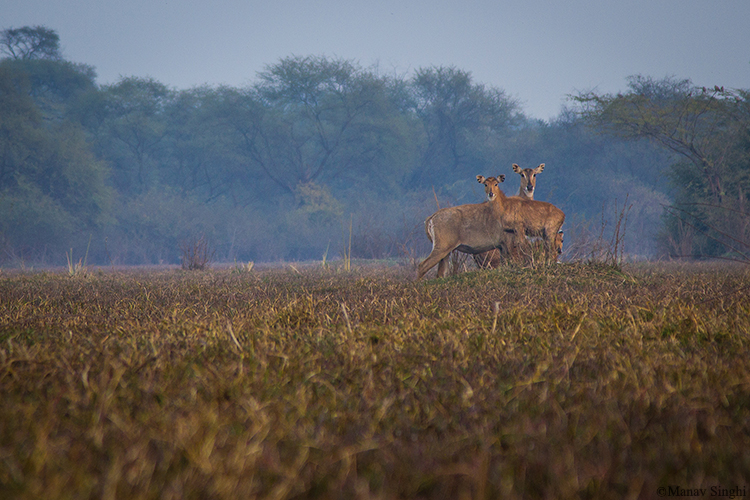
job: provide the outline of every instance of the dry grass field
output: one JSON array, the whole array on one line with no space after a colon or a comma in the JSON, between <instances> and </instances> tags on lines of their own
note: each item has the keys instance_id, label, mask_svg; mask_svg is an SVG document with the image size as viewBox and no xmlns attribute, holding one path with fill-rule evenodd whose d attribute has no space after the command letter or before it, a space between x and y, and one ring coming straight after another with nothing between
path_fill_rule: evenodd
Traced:
<instances>
[{"instance_id":1,"label":"dry grass field","mask_svg":"<svg viewBox=\"0 0 750 500\"><path fill-rule=\"evenodd\" d=\"M351 271L313 266L195 271L92 271L86 274L3 272L0 276L0 496L5 499L395 498L580 498L584 499L657 498L663 487L694 488L750 488L750 266L720 264L632 264L621 270L601 265L573 264L468 272L444 279L413 282L413 270L395 265L355 263Z\"/></svg>"}]
</instances>

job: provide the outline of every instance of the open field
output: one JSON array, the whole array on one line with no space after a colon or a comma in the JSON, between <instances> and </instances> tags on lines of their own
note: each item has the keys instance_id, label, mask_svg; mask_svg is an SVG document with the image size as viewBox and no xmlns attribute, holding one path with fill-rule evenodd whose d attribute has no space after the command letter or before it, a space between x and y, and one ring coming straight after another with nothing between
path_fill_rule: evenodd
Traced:
<instances>
[{"instance_id":1,"label":"open field","mask_svg":"<svg viewBox=\"0 0 750 500\"><path fill-rule=\"evenodd\" d=\"M707 264L638 264L619 270L597 265L567 264L538 269L504 268L415 283L412 268L362 264L350 272L313 267L187 272L177 270L98 272L73 277L49 272L0 274L0 490L2 498L141 498L145 499L238 498L656 498L660 487L701 488L750 488L750 266Z\"/></svg>"}]
</instances>

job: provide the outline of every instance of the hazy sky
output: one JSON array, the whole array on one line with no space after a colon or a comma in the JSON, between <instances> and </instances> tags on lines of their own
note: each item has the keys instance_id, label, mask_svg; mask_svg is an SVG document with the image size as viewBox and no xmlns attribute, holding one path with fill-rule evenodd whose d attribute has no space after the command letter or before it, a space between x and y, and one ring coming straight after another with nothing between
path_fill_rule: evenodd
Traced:
<instances>
[{"instance_id":1,"label":"hazy sky","mask_svg":"<svg viewBox=\"0 0 750 500\"><path fill-rule=\"evenodd\" d=\"M689 78L697 85L750 88L750 0L521 0L517 1L307 0L0 0L0 28L43 25L58 31L65 59L95 66L101 84L115 82L122 76L149 76L174 88L187 88L203 84L242 86L256 81L257 72L289 55L322 55L355 60L363 67L378 65L380 72L407 75L419 67L452 66L471 72L476 82L502 89L520 101L527 116L545 119L558 115L567 94L594 88L607 93L626 89L626 76L637 74Z\"/></svg>"}]
</instances>

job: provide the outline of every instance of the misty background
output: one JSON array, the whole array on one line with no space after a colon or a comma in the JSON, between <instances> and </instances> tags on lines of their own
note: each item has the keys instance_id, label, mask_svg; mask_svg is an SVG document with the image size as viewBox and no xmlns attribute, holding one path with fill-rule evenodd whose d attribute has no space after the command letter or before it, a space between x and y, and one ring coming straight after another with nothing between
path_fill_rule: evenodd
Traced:
<instances>
[{"instance_id":1,"label":"misty background","mask_svg":"<svg viewBox=\"0 0 750 500\"><path fill-rule=\"evenodd\" d=\"M566 244L569 254L602 234L608 239L618 221L625 222L624 252L633 258L728 255L733 249L707 233L729 233L747 242L748 220L745 199L750 184L748 91L721 85L699 86L686 78L632 75L619 92L604 92L597 87L572 92L555 115L543 121L526 113L523 101L499 86L487 84L459 65L424 65L400 73L380 64L364 66L356 59L321 55L287 55L265 63L252 79L237 85L215 83L178 89L149 76L128 76L101 83L95 67L64 57L65 42L52 27L5 28L0 41L0 259L4 265L63 264L72 247L75 260L88 251L88 263L118 264L178 263L183 242L205 237L219 261L319 260L344 253L351 233L352 257L365 258L421 257L430 251L422 221L440 206L482 202L484 196L475 176L506 174L505 193L516 194L520 177L511 171L513 162L525 167L547 164L539 178L535 198L553 203L566 212Z\"/></svg>"}]
</instances>

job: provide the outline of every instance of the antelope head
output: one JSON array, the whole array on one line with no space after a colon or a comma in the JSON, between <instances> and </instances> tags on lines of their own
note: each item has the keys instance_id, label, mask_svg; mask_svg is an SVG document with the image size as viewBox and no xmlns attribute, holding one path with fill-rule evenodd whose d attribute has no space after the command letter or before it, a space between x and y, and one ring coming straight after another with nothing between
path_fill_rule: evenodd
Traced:
<instances>
[{"instance_id":1,"label":"antelope head","mask_svg":"<svg viewBox=\"0 0 750 500\"><path fill-rule=\"evenodd\" d=\"M533 199L536 182L536 175L540 173L544 170L545 164L543 163L534 169L526 168L522 169L519 165L513 163L513 170L521 176L521 180L519 194L521 196L529 199Z\"/></svg>"},{"instance_id":2,"label":"antelope head","mask_svg":"<svg viewBox=\"0 0 750 500\"><path fill-rule=\"evenodd\" d=\"M484 176L478 175L476 177L478 182L484 185L487 196L490 201L494 200L497 195L501 192L499 188L500 183L504 182L505 178L505 174L501 174L496 177L492 177L486 178Z\"/></svg>"}]
</instances>

